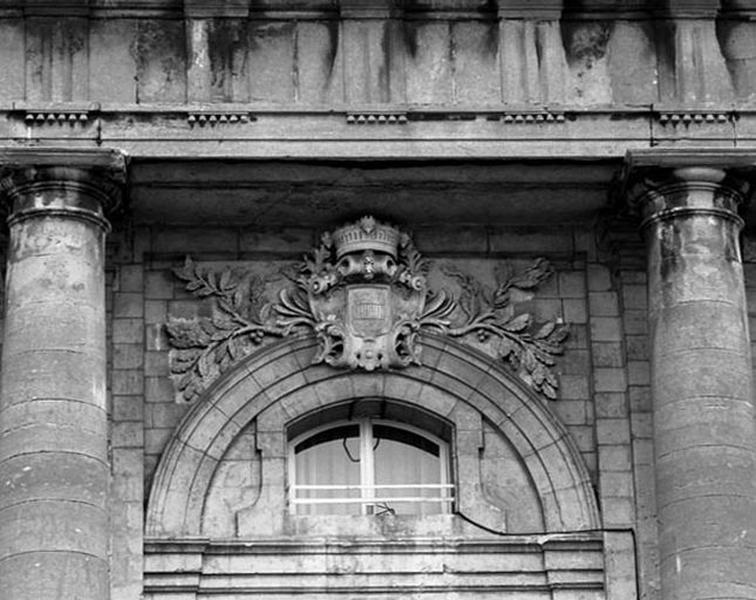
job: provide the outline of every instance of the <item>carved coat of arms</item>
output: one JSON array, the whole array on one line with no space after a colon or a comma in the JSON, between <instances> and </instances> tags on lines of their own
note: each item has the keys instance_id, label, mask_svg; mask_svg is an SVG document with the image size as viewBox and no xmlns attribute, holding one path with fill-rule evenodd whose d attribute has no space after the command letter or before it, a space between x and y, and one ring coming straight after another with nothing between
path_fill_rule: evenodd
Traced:
<instances>
[{"instance_id":1,"label":"carved coat of arms","mask_svg":"<svg viewBox=\"0 0 756 600\"><path fill-rule=\"evenodd\" d=\"M306 263L299 280L300 288L306 290L309 314L316 318L315 331L321 342L321 352L317 359L337 367L362 368L369 371L379 368L400 367L419 362L419 352L415 341L425 306L427 292L424 265L408 236L390 226L376 222L372 217L365 217L357 223L348 225L324 236L320 247ZM300 300L284 290L277 311L285 321L304 317Z\"/></svg>"},{"instance_id":2,"label":"carved coat of arms","mask_svg":"<svg viewBox=\"0 0 756 600\"><path fill-rule=\"evenodd\" d=\"M190 319L171 317L166 325L171 347L171 371L179 393L187 400L194 400L212 381L270 337L281 337L306 329L316 334L320 348L314 360L339 368L372 370L407 367L421 362L420 332L426 331L457 338L503 361L536 391L553 400L559 383L552 369L555 355L562 354L568 329L558 318L534 326L532 314L518 311L516 297L526 295L554 272L547 261L539 258L526 270L514 274L507 263L496 268L495 285L486 284L450 262L439 266L435 275L458 290L455 295L444 289L429 289L430 262L420 255L408 234L368 216L323 235L319 244L287 278L293 285L275 286L250 270L227 266L220 271L199 265L187 257L184 266L173 271L185 284L185 288L200 299L212 301L212 315ZM271 291L278 290L278 301L270 302Z\"/></svg>"}]
</instances>

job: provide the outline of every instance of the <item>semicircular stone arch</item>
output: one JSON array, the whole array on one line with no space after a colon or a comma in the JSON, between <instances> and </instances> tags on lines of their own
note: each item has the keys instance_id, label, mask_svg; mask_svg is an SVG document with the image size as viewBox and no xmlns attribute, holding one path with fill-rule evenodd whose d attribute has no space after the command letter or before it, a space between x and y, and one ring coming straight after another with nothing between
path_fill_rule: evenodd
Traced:
<instances>
[{"instance_id":1,"label":"semicircular stone arch","mask_svg":"<svg viewBox=\"0 0 756 600\"><path fill-rule=\"evenodd\" d=\"M305 337L286 340L262 349L219 380L187 414L167 445L154 477L147 509L146 535L154 537L188 537L202 535L202 515L210 486L219 464L237 437L257 419L257 442L272 449L272 464L286 463L280 438L286 434L282 427L266 427L266 423L290 423L320 408L363 398L381 398L402 403L451 422L459 429L476 414L506 438L526 470L541 506L543 532L570 532L600 529L600 518L592 487L583 461L566 430L540 399L488 357L453 340L432 336L423 336L423 365L397 370L367 373L340 370L324 365L311 364L317 348L315 338ZM285 468L263 474L260 504L275 507L285 502ZM495 517L478 514L478 521L500 530ZM472 502L467 491L461 489L457 503ZM458 470L474 469L478 466L458 464Z\"/></svg>"}]
</instances>

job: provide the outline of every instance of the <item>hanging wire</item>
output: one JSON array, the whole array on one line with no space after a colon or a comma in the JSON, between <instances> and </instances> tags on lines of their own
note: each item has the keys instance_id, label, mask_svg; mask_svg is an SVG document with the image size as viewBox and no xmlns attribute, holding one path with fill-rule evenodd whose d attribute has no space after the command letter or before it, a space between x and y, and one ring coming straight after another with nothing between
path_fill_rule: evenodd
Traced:
<instances>
[{"instance_id":1,"label":"hanging wire","mask_svg":"<svg viewBox=\"0 0 756 600\"><path fill-rule=\"evenodd\" d=\"M361 458L357 457L357 458L353 457L348 447L347 442L347 437L345 436L342 440L342 445L346 454L351 462L355 463L359 463Z\"/></svg>"}]
</instances>

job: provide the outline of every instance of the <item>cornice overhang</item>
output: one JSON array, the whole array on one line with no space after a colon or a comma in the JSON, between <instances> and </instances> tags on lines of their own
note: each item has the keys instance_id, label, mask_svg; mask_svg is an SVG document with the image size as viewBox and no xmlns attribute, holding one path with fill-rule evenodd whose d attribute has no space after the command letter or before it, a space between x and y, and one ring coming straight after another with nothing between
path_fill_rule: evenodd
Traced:
<instances>
[{"instance_id":1,"label":"cornice overhang","mask_svg":"<svg viewBox=\"0 0 756 600\"><path fill-rule=\"evenodd\" d=\"M402 17L412 19L473 18L530 19L538 20L573 19L637 19L660 18L689 19L713 19L718 17L740 19L756 19L756 0L668 0L660 3L652 0L499 0L493 3L486 0L262 0L254 3L246 0L6 0L0 3L0 14L7 16L106 18L130 16L185 18L269 18L273 16L288 18L298 15L313 15L348 18L369 19Z\"/></svg>"}]
</instances>

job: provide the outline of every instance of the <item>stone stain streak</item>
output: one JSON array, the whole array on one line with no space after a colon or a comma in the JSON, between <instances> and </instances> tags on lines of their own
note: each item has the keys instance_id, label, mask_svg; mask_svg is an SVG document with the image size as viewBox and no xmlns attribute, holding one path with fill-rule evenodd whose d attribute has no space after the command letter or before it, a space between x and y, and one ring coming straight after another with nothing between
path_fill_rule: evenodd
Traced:
<instances>
[{"instance_id":1,"label":"stone stain streak","mask_svg":"<svg viewBox=\"0 0 756 600\"><path fill-rule=\"evenodd\" d=\"M229 102L246 100L246 98L235 98L233 82L246 76L246 46L247 39L245 22L231 19L214 19L210 22L208 34L208 41L210 76L210 93L211 99L225 102Z\"/></svg>"},{"instance_id":2,"label":"stone stain streak","mask_svg":"<svg viewBox=\"0 0 756 600\"><path fill-rule=\"evenodd\" d=\"M166 20L140 20L135 40L131 47L132 55L136 63L137 95L137 102L184 102L186 98L186 55L185 30L183 22Z\"/></svg>"},{"instance_id":3,"label":"stone stain streak","mask_svg":"<svg viewBox=\"0 0 756 600\"><path fill-rule=\"evenodd\" d=\"M575 63L583 63L586 69L592 68L593 64L605 56L614 25L614 21L598 21L586 23L578 23L570 21L561 21L563 43L568 61L571 65Z\"/></svg>"}]
</instances>

